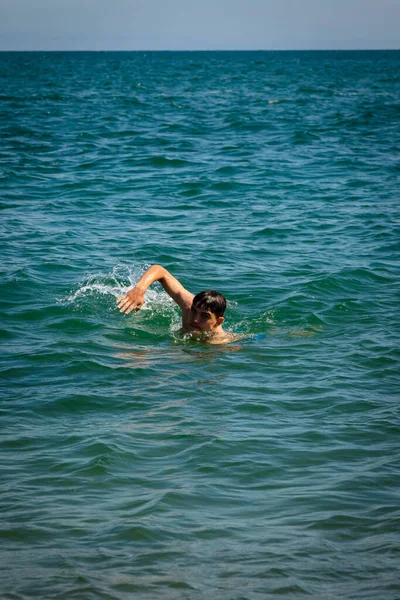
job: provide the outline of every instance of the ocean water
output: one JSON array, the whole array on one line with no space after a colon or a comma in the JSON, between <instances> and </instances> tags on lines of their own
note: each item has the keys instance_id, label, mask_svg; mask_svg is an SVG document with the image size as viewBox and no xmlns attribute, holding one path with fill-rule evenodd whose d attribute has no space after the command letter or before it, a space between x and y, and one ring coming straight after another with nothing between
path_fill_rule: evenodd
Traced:
<instances>
[{"instance_id":1,"label":"ocean water","mask_svg":"<svg viewBox=\"0 0 400 600\"><path fill-rule=\"evenodd\" d=\"M2 600L43 599L71 600L182 599L254 600L285 598L397 600L400 596L399 246L400 52L258 52L0 53L1 363L0 595ZM229 346L212 346L179 336L179 311L157 283L148 292L145 306L137 315L120 315L114 303L152 263L162 264L193 293L213 287L228 297L227 329L248 336Z\"/></svg>"}]
</instances>

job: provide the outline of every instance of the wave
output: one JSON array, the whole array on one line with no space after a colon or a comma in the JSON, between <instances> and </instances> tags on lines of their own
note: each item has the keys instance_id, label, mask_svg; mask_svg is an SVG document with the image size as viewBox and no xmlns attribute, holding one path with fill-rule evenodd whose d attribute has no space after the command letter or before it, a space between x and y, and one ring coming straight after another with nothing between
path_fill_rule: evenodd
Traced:
<instances>
[{"instance_id":1,"label":"wave","mask_svg":"<svg viewBox=\"0 0 400 600\"><path fill-rule=\"evenodd\" d=\"M180 311L172 299L158 286L153 286L147 290L144 305L139 312L121 316L116 307L116 300L132 288L150 265L131 265L119 263L109 272L90 274L68 294L57 299L58 303L83 316L91 317L96 316L101 327L105 325L104 317L110 324L110 312L114 328L118 321L117 327L123 336L127 334L151 339L155 336L160 339L169 339L176 343L184 345L193 341L190 337L178 335L181 325ZM328 302L318 297L326 291L327 281L323 281L321 293L314 289L315 281L307 280L299 291L294 292L289 290L284 296L268 308L264 308L244 317L236 300L228 300L225 328L228 332L251 338L255 335L273 334L275 336L289 335L304 336L317 335L327 323L324 312L331 309L335 313L339 308L335 307L339 301L336 297L334 302ZM71 329L70 324L76 329L73 318L67 314L58 317L58 326L64 323L63 327L66 331ZM88 328L82 325L82 332L89 332L95 325ZM331 294L334 277L327 289Z\"/></svg>"},{"instance_id":2,"label":"wave","mask_svg":"<svg viewBox=\"0 0 400 600\"><path fill-rule=\"evenodd\" d=\"M88 275L79 285L77 289L67 296L58 298L58 302L69 304L74 303L83 297L87 297L92 295L101 296L110 296L117 298L121 296L134 286L146 269L142 267L136 268L123 263L119 263L113 267L111 273L97 273Z\"/></svg>"},{"instance_id":3,"label":"wave","mask_svg":"<svg viewBox=\"0 0 400 600\"><path fill-rule=\"evenodd\" d=\"M86 312L90 314L98 314L102 308L107 310L107 319L110 312L116 317L122 317L130 326L134 325L135 331L150 334L154 333L159 334L162 326L167 332L169 325L174 331L178 326L179 316L177 308L172 299L159 287L154 286L146 292L145 302L140 312L127 315L121 315L116 306L116 300L131 290L150 265L131 266L123 263L119 263L112 268L111 272L90 274L69 294L58 298L57 302L79 312Z\"/></svg>"}]
</instances>

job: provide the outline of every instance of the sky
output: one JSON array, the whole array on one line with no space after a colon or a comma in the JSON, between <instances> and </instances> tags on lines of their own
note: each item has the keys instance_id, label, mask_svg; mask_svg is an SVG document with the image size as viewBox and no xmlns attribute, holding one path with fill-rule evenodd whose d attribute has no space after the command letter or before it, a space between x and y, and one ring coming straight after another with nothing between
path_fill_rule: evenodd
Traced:
<instances>
[{"instance_id":1,"label":"sky","mask_svg":"<svg viewBox=\"0 0 400 600\"><path fill-rule=\"evenodd\" d=\"M400 0L0 0L0 50L166 50L291 49L400 49Z\"/></svg>"}]
</instances>

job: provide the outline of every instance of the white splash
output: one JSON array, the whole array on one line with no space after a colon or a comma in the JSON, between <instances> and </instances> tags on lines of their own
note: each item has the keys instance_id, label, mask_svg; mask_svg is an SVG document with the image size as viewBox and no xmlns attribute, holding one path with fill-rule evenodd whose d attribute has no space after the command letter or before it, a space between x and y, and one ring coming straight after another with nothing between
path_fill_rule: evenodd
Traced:
<instances>
[{"instance_id":1,"label":"white splash","mask_svg":"<svg viewBox=\"0 0 400 600\"><path fill-rule=\"evenodd\" d=\"M77 289L65 297L58 298L58 302L69 305L79 304L80 301L87 300L92 297L99 298L99 296L109 300L115 299L116 300L132 289L150 265L133 266L122 263L119 263L113 267L112 272L100 272L86 276L84 280L78 284ZM152 311L160 315L170 316L175 307L173 300L157 285L147 290L144 304L140 312Z\"/></svg>"}]
</instances>

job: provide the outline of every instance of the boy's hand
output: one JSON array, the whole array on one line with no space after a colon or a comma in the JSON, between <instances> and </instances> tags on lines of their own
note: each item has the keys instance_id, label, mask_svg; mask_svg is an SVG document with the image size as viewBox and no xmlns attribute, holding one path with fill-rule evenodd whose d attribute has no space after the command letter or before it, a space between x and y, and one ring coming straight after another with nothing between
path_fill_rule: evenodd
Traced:
<instances>
[{"instance_id":1,"label":"boy's hand","mask_svg":"<svg viewBox=\"0 0 400 600\"><path fill-rule=\"evenodd\" d=\"M142 289L135 287L126 294L117 300L117 306L121 313L129 314L132 310L139 311L142 306L143 306L145 293Z\"/></svg>"}]
</instances>

